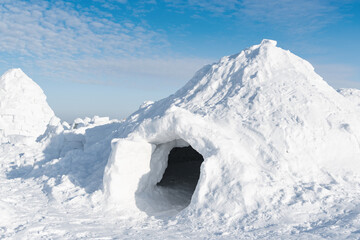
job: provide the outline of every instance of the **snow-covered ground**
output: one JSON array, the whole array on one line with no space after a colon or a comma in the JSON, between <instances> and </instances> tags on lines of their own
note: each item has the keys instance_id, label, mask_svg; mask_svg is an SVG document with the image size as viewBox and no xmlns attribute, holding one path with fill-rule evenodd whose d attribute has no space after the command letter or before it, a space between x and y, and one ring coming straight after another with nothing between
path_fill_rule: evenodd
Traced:
<instances>
[{"instance_id":1,"label":"snow-covered ground","mask_svg":"<svg viewBox=\"0 0 360 240\"><path fill-rule=\"evenodd\" d=\"M308 62L276 46L276 41L264 40L261 44L253 46L235 55L223 57L218 63L206 66L197 72L192 80L174 94L157 102L146 102L133 114L123 121L98 117L77 119L71 124L60 121L46 103L46 97L38 86L19 69L8 70L0 79L0 238L11 239L281 239L360 239L360 91L355 89L334 90L317 74Z\"/></svg>"}]
</instances>

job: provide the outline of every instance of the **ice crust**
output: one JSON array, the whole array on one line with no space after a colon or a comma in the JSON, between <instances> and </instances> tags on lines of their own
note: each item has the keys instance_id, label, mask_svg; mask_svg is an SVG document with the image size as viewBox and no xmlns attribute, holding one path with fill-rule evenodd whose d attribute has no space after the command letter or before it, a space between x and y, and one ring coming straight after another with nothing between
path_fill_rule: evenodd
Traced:
<instances>
[{"instance_id":1,"label":"ice crust","mask_svg":"<svg viewBox=\"0 0 360 240\"><path fill-rule=\"evenodd\" d=\"M18 69L9 70L0 79L0 204L0 238L51 239L55 238L78 239L84 238L157 239L181 238L202 239L328 239L359 238L360 216L360 90L352 89L334 90L316 73L310 63L277 46L276 41L264 39L259 45L255 45L237 54L223 57L216 63L205 66L182 88L172 95L157 102L145 101L136 112L121 121L98 117L77 119L71 124L59 120L47 104L45 96L39 86ZM178 191L157 186L167 166L167 157L172 148L190 145L204 157L199 180L190 202L186 202ZM24 142L23 137L31 139Z\"/></svg>"}]
</instances>

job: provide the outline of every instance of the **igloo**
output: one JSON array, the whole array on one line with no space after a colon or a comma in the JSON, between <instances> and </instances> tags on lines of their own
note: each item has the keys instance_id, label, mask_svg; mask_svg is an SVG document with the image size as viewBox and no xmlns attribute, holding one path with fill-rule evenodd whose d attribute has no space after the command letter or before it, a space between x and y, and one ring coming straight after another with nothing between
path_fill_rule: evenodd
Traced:
<instances>
[{"instance_id":1,"label":"igloo","mask_svg":"<svg viewBox=\"0 0 360 240\"><path fill-rule=\"evenodd\" d=\"M21 136L31 138L36 138L45 132L46 129L51 120L55 117L54 113L47 103L46 101L46 97L41 88L33 81L20 69L10 69L0 77L0 142L5 142L12 138Z\"/></svg>"},{"instance_id":2,"label":"igloo","mask_svg":"<svg viewBox=\"0 0 360 240\"><path fill-rule=\"evenodd\" d=\"M304 195L309 194L309 198L324 199L327 187L340 183L338 176L351 176L360 174L360 115L349 101L331 87L316 73L310 63L291 53L276 46L276 42L271 40L263 40L261 44L253 46L237 54L221 58L219 62L202 68L185 86L172 95L160 101L144 105L127 119L118 130L119 138L113 139L111 153L104 174L104 194L109 205L122 209L130 209L143 211L151 215L166 213L176 213L185 208L183 213L188 216L235 217L240 218L254 212L278 211L283 206L300 208L306 206L301 201L309 202L305 212L316 214L319 209L312 201L298 198L297 188L304 188ZM173 148L190 147L204 159L193 168L200 168L198 177L192 190L180 195L180 190L159 185L168 166L169 154Z\"/></svg>"}]
</instances>

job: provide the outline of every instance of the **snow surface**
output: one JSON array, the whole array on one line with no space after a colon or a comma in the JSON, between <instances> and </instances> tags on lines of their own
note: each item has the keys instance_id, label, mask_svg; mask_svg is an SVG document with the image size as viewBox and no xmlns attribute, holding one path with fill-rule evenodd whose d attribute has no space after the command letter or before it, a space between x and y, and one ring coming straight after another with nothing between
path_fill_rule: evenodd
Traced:
<instances>
[{"instance_id":1,"label":"snow surface","mask_svg":"<svg viewBox=\"0 0 360 240\"><path fill-rule=\"evenodd\" d=\"M133 114L123 121L97 117L75 120L72 125L48 118L33 118L33 112L26 112L33 123L7 126L5 131L11 131L19 126L32 126L44 123L45 127L31 135L38 139L30 141L18 141L16 137L0 145L0 238L36 239L40 238L63 239L99 238L104 239L259 239L358 239L360 235L360 143L360 112L358 108L359 90L334 90L316 73L310 63L277 46L275 41L263 40L261 44L253 46L235 55L224 57L217 63L203 67L186 85L174 94L157 102L146 102ZM167 156L172 148L190 145L204 157L197 186L191 198L187 190L158 186L167 165ZM8 99L12 96L20 96L26 89L13 88L13 92L1 92L1 99ZM37 86L21 72L5 79L26 79L29 87ZM35 104L26 107L36 109ZM1 102L2 109L8 107Z\"/></svg>"},{"instance_id":2,"label":"snow surface","mask_svg":"<svg viewBox=\"0 0 360 240\"><path fill-rule=\"evenodd\" d=\"M354 104L359 111L360 109L360 90L358 89L351 89L341 88L343 89L338 89L337 91L349 100L350 100L351 104Z\"/></svg>"},{"instance_id":3,"label":"snow surface","mask_svg":"<svg viewBox=\"0 0 360 240\"><path fill-rule=\"evenodd\" d=\"M41 88L27 76L23 72L21 69L11 69L0 77L0 142L5 142L16 136L17 139L27 137L36 137L43 134L51 120L51 119L55 117L54 113L48 105L46 101L46 97Z\"/></svg>"}]
</instances>

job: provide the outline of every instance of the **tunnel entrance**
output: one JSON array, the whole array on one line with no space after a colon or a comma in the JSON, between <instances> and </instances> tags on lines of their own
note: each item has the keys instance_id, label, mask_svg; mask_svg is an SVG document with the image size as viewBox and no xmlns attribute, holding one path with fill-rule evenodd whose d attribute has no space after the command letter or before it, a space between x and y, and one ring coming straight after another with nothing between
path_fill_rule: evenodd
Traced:
<instances>
[{"instance_id":1,"label":"tunnel entrance","mask_svg":"<svg viewBox=\"0 0 360 240\"><path fill-rule=\"evenodd\" d=\"M182 192L183 198L187 198L185 202L190 202L193 193L196 187L200 174L200 167L204 159L202 155L195 150L190 146L186 147L176 147L171 150L168 156L168 165L166 169L160 182L157 183L157 186L165 187L170 188L176 191Z\"/></svg>"},{"instance_id":2,"label":"tunnel entrance","mask_svg":"<svg viewBox=\"0 0 360 240\"><path fill-rule=\"evenodd\" d=\"M197 185L200 175L200 167L204 160L203 156L189 145L187 142L181 139L175 139L175 140L157 145L151 156L150 165L150 172L142 178L139 189L136 195L136 203L139 209L151 216L162 218L176 215L190 204L192 197Z\"/></svg>"}]
</instances>

